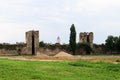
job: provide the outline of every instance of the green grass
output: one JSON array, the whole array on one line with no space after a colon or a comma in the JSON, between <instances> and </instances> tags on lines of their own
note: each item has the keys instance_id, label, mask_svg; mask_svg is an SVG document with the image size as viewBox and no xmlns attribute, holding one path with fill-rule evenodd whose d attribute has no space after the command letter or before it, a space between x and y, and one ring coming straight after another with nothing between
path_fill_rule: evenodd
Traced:
<instances>
[{"instance_id":1,"label":"green grass","mask_svg":"<svg viewBox=\"0 0 120 80\"><path fill-rule=\"evenodd\" d=\"M96 62L80 61L52 61L54 62L48 61L24 61L16 60L0 59L0 80L120 80L120 64L116 64L100 62Z\"/></svg>"}]
</instances>

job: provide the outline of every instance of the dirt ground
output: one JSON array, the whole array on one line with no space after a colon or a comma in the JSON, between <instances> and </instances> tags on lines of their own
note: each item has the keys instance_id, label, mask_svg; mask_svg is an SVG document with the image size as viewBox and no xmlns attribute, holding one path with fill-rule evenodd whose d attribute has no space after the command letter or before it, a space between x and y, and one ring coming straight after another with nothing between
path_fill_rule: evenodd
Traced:
<instances>
[{"instance_id":1,"label":"dirt ground","mask_svg":"<svg viewBox=\"0 0 120 80\"><path fill-rule=\"evenodd\" d=\"M43 61L41 60L46 61L56 61L67 60L71 60L69 61L74 60L84 60L96 62L98 61L111 62L116 63L117 60L120 60L120 56L109 55L107 56L108 55L102 56L62 56L58 57L52 56L47 56L43 55L45 56L41 55L36 55L38 56L2 56L2 58L6 58L18 60L39 60Z\"/></svg>"},{"instance_id":2,"label":"dirt ground","mask_svg":"<svg viewBox=\"0 0 120 80\"><path fill-rule=\"evenodd\" d=\"M43 61L41 60L46 61L57 61L70 60L68 61L75 60L84 60L96 62L99 61L109 62L116 63L118 61L120 61L120 55L115 56L117 55L96 55L98 56L92 55L76 55L74 56L68 53L62 51L57 54L53 56L49 56L43 53L37 53L39 54L32 56L34 55L18 55L20 56L16 55L18 56L8 55L10 56L6 55L7 56L3 55L1 55L0 54L1 58L5 58L17 60L33 60L31 61L36 60L39 61L37 60Z\"/></svg>"}]
</instances>

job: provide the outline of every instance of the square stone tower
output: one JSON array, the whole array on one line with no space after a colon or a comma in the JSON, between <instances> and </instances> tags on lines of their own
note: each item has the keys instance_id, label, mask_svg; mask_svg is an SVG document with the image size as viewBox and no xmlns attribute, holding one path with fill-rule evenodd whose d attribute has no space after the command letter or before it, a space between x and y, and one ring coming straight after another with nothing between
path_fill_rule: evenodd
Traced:
<instances>
[{"instance_id":1,"label":"square stone tower","mask_svg":"<svg viewBox=\"0 0 120 80\"><path fill-rule=\"evenodd\" d=\"M81 43L86 42L84 43L88 42L90 45L92 49L93 47L93 42L94 36L93 32L88 33L90 32L81 32L79 36L79 42Z\"/></svg>"},{"instance_id":2,"label":"square stone tower","mask_svg":"<svg viewBox=\"0 0 120 80\"><path fill-rule=\"evenodd\" d=\"M37 54L37 53L39 49L39 31L35 31L34 30L26 32L26 38L27 50L27 54L33 54L33 55Z\"/></svg>"}]
</instances>

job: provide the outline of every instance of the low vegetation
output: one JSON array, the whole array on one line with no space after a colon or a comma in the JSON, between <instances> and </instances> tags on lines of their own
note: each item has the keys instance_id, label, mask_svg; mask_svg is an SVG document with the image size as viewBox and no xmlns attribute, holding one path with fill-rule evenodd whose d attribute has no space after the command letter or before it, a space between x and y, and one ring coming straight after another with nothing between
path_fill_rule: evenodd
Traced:
<instances>
[{"instance_id":1,"label":"low vegetation","mask_svg":"<svg viewBox=\"0 0 120 80\"><path fill-rule=\"evenodd\" d=\"M0 59L0 80L120 80L120 65L119 63L117 64L101 62L96 62L82 61L26 61L16 60Z\"/></svg>"},{"instance_id":2,"label":"low vegetation","mask_svg":"<svg viewBox=\"0 0 120 80\"><path fill-rule=\"evenodd\" d=\"M120 59L119 59L117 60L116 61L116 62L120 62Z\"/></svg>"},{"instance_id":3,"label":"low vegetation","mask_svg":"<svg viewBox=\"0 0 120 80\"><path fill-rule=\"evenodd\" d=\"M11 50L16 50L17 46L18 47L20 48L21 46L21 48L26 46L26 44L0 44L0 49Z\"/></svg>"}]
</instances>

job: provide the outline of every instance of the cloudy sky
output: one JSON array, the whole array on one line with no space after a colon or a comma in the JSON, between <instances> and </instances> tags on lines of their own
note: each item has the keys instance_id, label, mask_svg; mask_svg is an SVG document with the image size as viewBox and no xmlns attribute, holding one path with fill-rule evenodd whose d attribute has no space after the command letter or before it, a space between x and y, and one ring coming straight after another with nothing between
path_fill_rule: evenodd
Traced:
<instances>
[{"instance_id":1,"label":"cloudy sky","mask_svg":"<svg viewBox=\"0 0 120 80\"><path fill-rule=\"evenodd\" d=\"M63 43L68 43L69 39L70 30L69 29L72 24L75 24L76 29L77 33L77 42L79 38L78 37L80 32L94 32L94 43L99 43L97 44L104 43L104 42L108 35L120 36L120 0L0 0L0 43L4 42L11 43L21 42L25 42L25 32L31 30L39 30L40 32L40 41L43 41L49 43L55 43L58 36L60 36L62 44Z\"/></svg>"}]
</instances>

